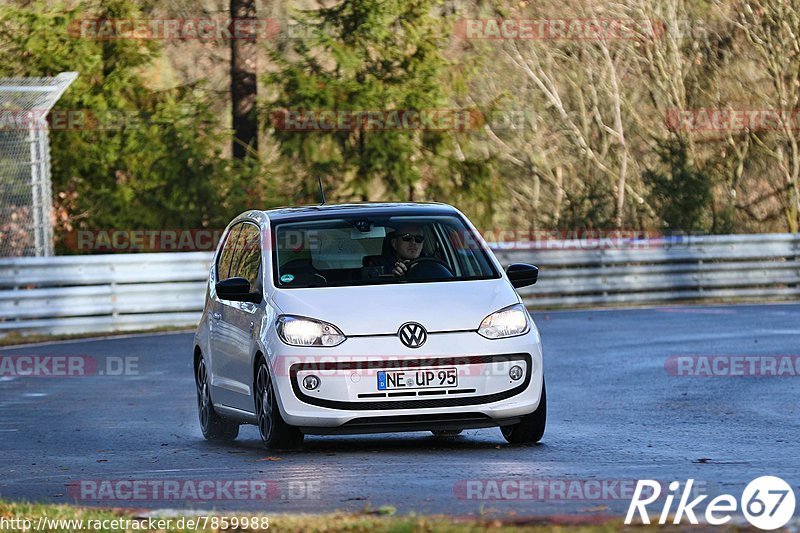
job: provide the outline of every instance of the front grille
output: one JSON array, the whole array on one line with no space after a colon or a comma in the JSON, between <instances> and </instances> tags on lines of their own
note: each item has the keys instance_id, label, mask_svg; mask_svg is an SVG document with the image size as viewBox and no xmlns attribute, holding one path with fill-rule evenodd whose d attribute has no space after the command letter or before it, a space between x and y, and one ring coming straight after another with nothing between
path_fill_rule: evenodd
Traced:
<instances>
[{"instance_id":1,"label":"front grille","mask_svg":"<svg viewBox=\"0 0 800 533\"><path fill-rule=\"evenodd\" d=\"M436 390L428 391L424 390L417 392L418 396L424 396L443 395L447 393L447 391L445 390Z\"/></svg>"},{"instance_id":2,"label":"front grille","mask_svg":"<svg viewBox=\"0 0 800 533\"><path fill-rule=\"evenodd\" d=\"M423 399L417 399L418 392L388 393L388 397L413 395L416 399L374 401L363 402L353 401L339 401L312 397L305 394L299 385L297 378L298 372L305 370L325 370L378 369L383 370L384 366L378 366L378 361L366 362L353 361L316 363L296 363L290 367L290 380L297 398L307 404L334 409L351 410L382 410L432 408L477 405L496 402L513 396L525 390L530 382L532 369L532 359L530 354L504 354L434 359L412 359L391 361L393 368L405 368L446 366L514 361L524 360L528 370L521 384L509 390L487 395L458 397L461 394L474 393L476 389L466 389L448 390L449 395L456 395L457 397ZM385 397L380 393L359 394L359 398Z\"/></svg>"}]
</instances>

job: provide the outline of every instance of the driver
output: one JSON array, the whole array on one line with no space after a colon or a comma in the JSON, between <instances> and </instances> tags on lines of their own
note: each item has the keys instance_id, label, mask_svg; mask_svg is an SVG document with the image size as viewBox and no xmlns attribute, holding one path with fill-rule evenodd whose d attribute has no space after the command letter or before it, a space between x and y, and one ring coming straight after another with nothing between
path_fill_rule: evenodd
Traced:
<instances>
[{"instance_id":1,"label":"driver","mask_svg":"<svg viewBox=\"0 0 800 533\"><path fill-rule=\"evenodd\" d=\"M392 270L392 274L397 277L405 276L408 271L408 264L412 261L419 258L421 254L425 237L421 227L414 225L405 225L398 228L391 236L390 242L395 254L395 260Z\"/></svg>"}]
</instances>

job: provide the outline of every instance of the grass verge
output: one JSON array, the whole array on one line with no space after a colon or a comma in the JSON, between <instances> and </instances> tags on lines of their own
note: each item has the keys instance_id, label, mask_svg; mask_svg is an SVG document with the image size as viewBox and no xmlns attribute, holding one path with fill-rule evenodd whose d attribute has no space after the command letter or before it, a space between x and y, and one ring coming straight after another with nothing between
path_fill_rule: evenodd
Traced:
<instances>
[{"instance_id":1,"label":"grass verge","mask_svg":"<svg viewBox=\"0 0 800 533\"><path fill-rule=\"evenodd\" d=\"M216 523L208 514L192 512L184 516L175 511L167 512L138 511L133 509L90 508L61 505L0 502L0 532L15 532L29 531L38 532L118 532L122 531L207 532L229 531L252 532L268 530L273 531L329 532L338 531L373 533L392 532L479 532L488 529L500 532L551 532L574 531L581 533L608 533L620 530L621 524L618 520L611 520L588 516L581 520L570 517L538 518L509 518L504 520L439 516L393 516L393 508L387 507L355 513L337 513L316 515L296 514L255 515L213 514L217 519ZM232 526L234 515L238 520L237 528ZM248 527L242 527L246 515L249 523ZM187 520L199 521L198 528ZM252 527L251 519L256 519L256 527ZM222 522L223 516L227 521L227 528ZM268 517L268 529L267 524L262 517Z\"/></svg>"}]
</instances>

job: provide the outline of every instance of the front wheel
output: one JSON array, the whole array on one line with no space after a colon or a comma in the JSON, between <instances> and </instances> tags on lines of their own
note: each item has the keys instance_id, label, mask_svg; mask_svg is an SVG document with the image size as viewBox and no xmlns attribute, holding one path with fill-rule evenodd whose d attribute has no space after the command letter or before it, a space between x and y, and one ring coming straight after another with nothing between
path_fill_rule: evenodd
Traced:
<instances>
[{"instance_id":1,"label":"front wheel","mask_svg":"<svg viewBox=\"0 0 800 533\"><path fill-rule=\"evenodd\" d=\"M520 422L513 425L500 427L504 437L510 444L530 444L539 442L542 438L545 431L546 423L546 388L543 380L541 398L538 408L534 412L524 416Z\"/></svg>"},{"instance_id":2,"label":"front wheel","mask_svg":"<svg viewBox=\"0 0 800 533\"><path fill-rule=\"evenodd\" d=\"M201 355L197 364L195 377L196 381L198 411L200 424L203 435L207 440L216 441L231 441L237 438L239 431L239 424L219 416L216 412L210 397L209 384L209 378L206 365L204 359Z\"/></svg>"},{"instance_id":3,"label":"front wheel","mask_svg":"<svg viewBox=\"0 0 800 533\"><path fill-rule=\"evenodd\" d=\"M258 364L254 389L256 410L258 417L258 426L261 438L266 448L274 450L289 450L299 448L302 444L304 437L303 433L296 427L288 425L283 419L277 404L274 388L266 362L262 357Z\"/></svg>"}]
</instances>

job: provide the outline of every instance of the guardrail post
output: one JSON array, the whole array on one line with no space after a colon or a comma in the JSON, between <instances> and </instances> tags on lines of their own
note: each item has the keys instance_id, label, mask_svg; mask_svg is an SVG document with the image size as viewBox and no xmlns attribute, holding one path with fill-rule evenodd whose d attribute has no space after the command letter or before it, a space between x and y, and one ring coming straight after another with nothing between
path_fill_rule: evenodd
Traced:
<instances>
[{"instance_id":1,"label":"guardrail post","mask_svg":"<svg viewBox=\"0 0 800 533\"><path fill-rule=\"evenodd\" d=\"M703 259L699 259L697 263L698 283L698 292L701 296L703 293L705 288L704 285L704 281L705 277L702 274L701 268L704 263Z\"/></svg>"}]
</instances>

